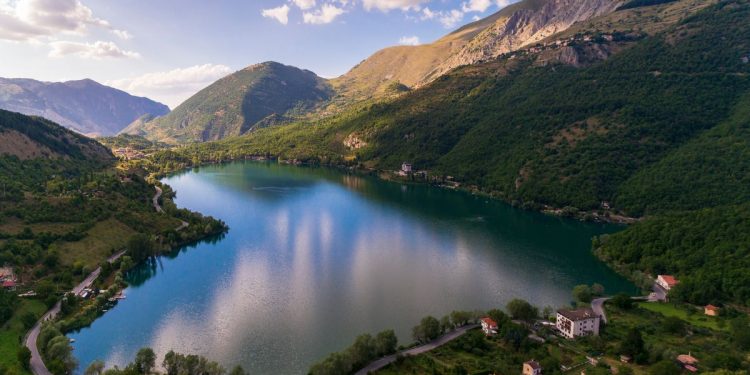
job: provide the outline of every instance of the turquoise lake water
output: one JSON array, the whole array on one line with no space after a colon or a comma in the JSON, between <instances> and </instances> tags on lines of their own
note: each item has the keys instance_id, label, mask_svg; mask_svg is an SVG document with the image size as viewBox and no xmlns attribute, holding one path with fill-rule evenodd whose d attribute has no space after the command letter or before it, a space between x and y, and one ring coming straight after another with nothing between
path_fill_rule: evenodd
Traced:
<instances>
[{"instance_id":1,"label":"turquoise lake water","mask_svg":"<svg viewBox=\"0 0 750 375\"><path fill-rule=\"evenodd\" d=\"M465 193L419 185L406 185L320 168L295 167L271 163L241 162L224 165L205 167L166 178L164 182L175 188L177 205L220 218L230 226L229 232L221 238L192 245L151 265L143 265L127 276L131 285L125 290L126 298L90 326L72 335L81 373L94 359L104 360L108 366L128 364L140 347L150 346L161 356L168 351L201 354L230 368L239 364L252 374L303 374L315 360L349 345L358 334L394 328L402 344L408 342L412 326L428 313L438 317L456 309L469 310L502 307L512 298L523 298L539 306L560 306L571 302L571 289L578 284L603 283L608 293L635 292L634 286L601 263L590 252L590 237L620 229L616 226L578 222L515 209L503 203Z\"/></svg>"}]
</instances>

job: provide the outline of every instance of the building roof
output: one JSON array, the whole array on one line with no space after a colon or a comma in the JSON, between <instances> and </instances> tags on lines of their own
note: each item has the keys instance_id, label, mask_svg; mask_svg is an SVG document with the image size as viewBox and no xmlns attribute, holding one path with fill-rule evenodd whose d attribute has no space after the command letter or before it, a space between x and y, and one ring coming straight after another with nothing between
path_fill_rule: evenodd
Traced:
<instances>
[{"instance_id":1,"label":"building roof","mask_svg":"<svg viewBox=\"0 0 750 375\"><path fill-rule=\"evenodd\" d=\"M706 305L705 308L707 310L718 311L719 309L720 308L711 304L708 305Z\"/></svg>"},{"instance_id":2,"label":"building roof","mask_svg":"<svg viewBox=\"0 0 750 375\"><path fill-rule=\"evenodd\" d=\"M3 281L2 286L5 287L15 287L15 282L11 280L5 280L7 281Z\"/></svg>"},{"instance_id":3,"label":"building roof","mask_svg":"<svg viewBox=\"0 0 750 375\"><path fill-rule=\"evenodd\" d=\"M671 287L677 285L679 282L674 276L670 275L658 275L658 277L663 279L666 284Z\"/></svg>"},{"instance_id":4,"label":"building roof","mask_svg":"<svg viewBox=\"0 0 750 375\"><path fill-rule=\"evenodd\" d=\"M497 327L497 323L492 319L488 317L484 317L486 318L482 318L481 321L490 327Z\"/></svg>"},{"instance_id":5,"label":"building roof","mask_svg":"<svg viewBox=\"0 0 750 375\"><path fill-rule=\"evenodd\" d=\"M573 321L577 321L599 317L592 309L587 307L588 308L582 308L573 310L567 309L561 309L556 312L561 315Z\"/></svg>"},{"instance_id":6,"label":"building roof","mask_svg":"<svg viewBox=\"0 0 750 375\"><path fill-rule=\"evenodd\" d=\"M541 367L539 363L537 361L533 360L531 360L524 362L525 365L529 365L532 369L541 369Z\"/></svg>"},{"instance_id":7,"label":"building roof","mask_svg":"<svg viewBox=\"0 0 750 375\"><path fill-rule=\"evenodd\" d=\"M693 365L698 363L699 361L694 357L690 354L684 355L686 354L682 354L677 356L677 360L684 365Z\"/></svg>"}]
</instances>

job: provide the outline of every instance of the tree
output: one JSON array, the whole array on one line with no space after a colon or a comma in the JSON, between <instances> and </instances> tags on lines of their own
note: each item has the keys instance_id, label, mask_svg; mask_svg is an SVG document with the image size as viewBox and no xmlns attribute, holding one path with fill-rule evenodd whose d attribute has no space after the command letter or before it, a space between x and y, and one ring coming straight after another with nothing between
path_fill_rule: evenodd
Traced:
<instances>
[{"instance_id":1,"label":"tree","mask_svg":"<svg viewBox=\"0 0 750 375\"><path fill-rule=\"evenodd\" d=\"M156 358L154 351L150 348L141 348L137 353L135 359L133 363L135 368L138 373L143 374L149 374L155 366Z\"/></svg>"},{"instance_id":2,"label":"tree","mask_svg":"<svg viewBox=\"0 0 750 375\"><path fill-rule=\"evenodd\" d=\"M242 366L238 365L234 367L229 374L230 375L247 375L247 374L243 368Z\"/></svg>"},{"instance_id":3,"label":"tree","mask_svg":"<svg viewBox=\"0 0 750 375\"><path fill-rule=\"evenodd\" d=\"M25 346L23 346L18 349L17 354L17 358L19 363L21 363L22 367L27 370L31 369L30 368L31 351Z\"/></svg>"},{"instance_id":4,"label":"tree","mask_svg":"<svg viewBox=\"0 0 750 375\"><path fill-rule=\"evenodd\" d=\"M603 285L598 283L593 283L590 289L592 294L593 295L599 297L604 295L605 289Z\"/></svg>"},{"instance_id":5,"label":"tree","mask_svg":"<svg viewBox=\"0 0 750 375\"><path fill-rule=\"evenodd\" d=\"M131 257L136 263L144 260L149 257L153 256L153 249L152 242L148 236L142 233L139 233L134 235L128 240L127 245L127 249L128 253Z\"/></svg>"},{"instance_id":6,"label":"tree","mask_svg":"<svg viewBox=\"0 0 750 375\"><path fill-rule=\"evenodd\" d=\"M585 303L590 303L593 299L591 288L587 285L582 284L574 287L572 292L574 297L578 302Z\"/></svg>"},{"instance_id":7,"label":"tree","mask_svg":"<svg viewBox=\"0 0 750 375\"><path fill-rule=\"evenodd\" d=\"M95 360L97 361L92 362L87 368L84 373L84 375L102 375L105 366L104 362L100 360Z\"/></svg>"},{"instance_id":8,"label":"tree","mask_svg":"<svg viewBox=\"0 0 750 375\"><path fill-rule=\"evenodd\" d=\"M610 299L610 303L615 306L621 309L626 310L633 308L634 304L633 300L628 295L623 293L619 293Z\"/></svg>"},{"instance_id":9,"label":"tree","mask_svg":"<svg viewBox=\"0 0 750 375\"><path fill-rule=\"evenodd\" d=\"M682 372L680 370L674 362L667 360L662 360L651 366L649 370L649 374L654 375L678 375Z\"/></svg>"},{"instance_id":10,"label":"tree","mask_svg":"<svg viewBox=\"0 0 750 375\"><path fill-rule=\"evenodd\" d=\"M435 318L431 316L427 316L421 320L420 324L414 327L412 331L413 337L416 341L421 342L427 342L438 337L440 334L440 322Z\"/></svg>"},{"instance_id":11,"label":"tree","mask_svg":"<svg viewBox=\"0 0 750 375\"><path fill-rule=\"evenodd\" d=\"M537 308L533 306L525 300L519 299L512 299L507 305L507 309L513 319L518 319L526 321L530 321L534 319L538 316L538 312Z\"/></svg>"},{"instance_id":12,"label":"tree","mask_svg":"<svg viewBox=\"0 0 750 375\"><path fill-rule=\"evenodd\" d=\"M625 338L621 343L619 352L630 356L635 357L640 354L644 351L644 342L642 338L641 334L639 330L635 328L631 328L628 332Z\"/></svg>"},{"instance_id":13,"label":"tree","mask_svg":"<svg viewBox=\"0 0 750 375\"><path fill-rule=\"evenodd\" d=\"M383 356L391 354L396 352L398 341L397 337L392 329L390 330L386 330L378 333L375 338L375 350L377 356Z\"/></svg>"}]
</instances>

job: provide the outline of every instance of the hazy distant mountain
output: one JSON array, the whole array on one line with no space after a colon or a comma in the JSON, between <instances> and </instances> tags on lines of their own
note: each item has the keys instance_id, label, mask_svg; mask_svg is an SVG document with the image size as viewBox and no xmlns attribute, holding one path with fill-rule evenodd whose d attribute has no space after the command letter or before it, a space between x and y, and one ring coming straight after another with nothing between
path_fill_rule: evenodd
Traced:
<instances>
[{"instance_id":1,"label":"hazy distant mountain","mask_svg":"<svg viewBox=\"0 0 750 375\"><path fill-rule=\"evenodd\" d=\"M327 101L332 96L332 91L326 80L309 71L273 62L267 62L247 67L219 80L192 96L167 115L152 120L140 118L121 132L127 134L143 135L148 138L169 142L185 142L214 140L243 134L256 128L280 122L306 112Z\"/></svg>"},{"instance_id":2,"label":"hazy distant mountain","mask_svg":"<svg viewBox=\"0 0 750 375\"><path fill-rule=\"evenodd\" d=\"M169 108L165 105L146 98L133 96L123 91L100 84L90 79L62 82L42 82L30 79L16 79L0 78L0 108L25 114L44 117L63 126L87 135L112 135L117 133L129 124L145 114L162 115L169 112Z\"/></svg>"}]
</instances>

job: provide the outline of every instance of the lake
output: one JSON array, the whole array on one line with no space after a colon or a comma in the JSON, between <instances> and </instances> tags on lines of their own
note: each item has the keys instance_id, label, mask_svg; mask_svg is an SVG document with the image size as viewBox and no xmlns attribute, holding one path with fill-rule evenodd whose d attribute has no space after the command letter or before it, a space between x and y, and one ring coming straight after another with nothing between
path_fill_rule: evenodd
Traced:
<instances>
[{"instance_id":1,"label":"lake","mask_svg":"<svg viewBox=\"0 0 750 375\"><path fill-rule=\"evenodd\" d=\"M394 328L402 344L410 341L411 327L428 314L439 317L455 310L502 308L511 298L523 298L537 305L558 307L571 302L571 289L578 284L602 283L608 293L635 292L635 287L596 259L590 251L590 237L620 229L616 226L578 222L516 209L504 203L466 193L420 185L400 184L324 168L295 167L273 163L241 162L192 170L163 179L177 191L176 204L222 219L231 227L226 236L185 248L151 265L142 265L128 275L127 297L89 327L71 335L82 372L92 360L103 359L108 366L128 364L140 347L151 346L160 357L169 350L203 355L229 368L239 364L252 374L301 374L328 353L346 348L358 334Z\"/></svg>"}]
</instances>

